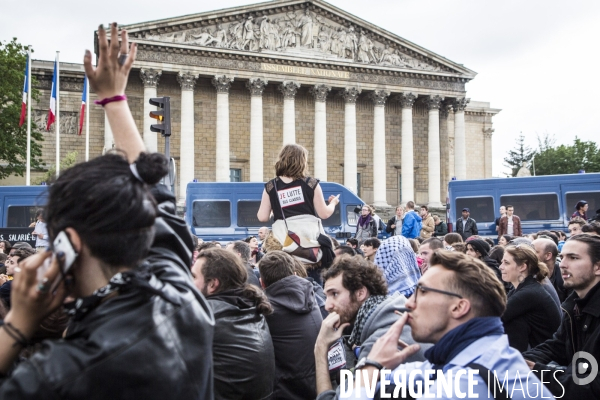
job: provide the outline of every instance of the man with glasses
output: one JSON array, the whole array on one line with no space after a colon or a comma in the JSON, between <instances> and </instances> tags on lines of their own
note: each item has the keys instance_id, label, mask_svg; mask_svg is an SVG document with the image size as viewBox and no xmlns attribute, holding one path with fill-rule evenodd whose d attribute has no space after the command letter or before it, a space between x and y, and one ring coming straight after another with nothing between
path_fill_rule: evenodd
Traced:
<instances>
[{"instance_id":1,"label":"man with glasses","mask_svg":"<svg viewBox=\"0 0 600 400\"><path fill-rule=\"evenodd\" d=\"M496 398L552 398L550 393L532 373L528 377L529 369L520 352L510 347L500 318L506 307L506 295L503 287L494 274L485 264L461 253L438 250L431 256L429 270L420 278L416 291L405 303L407 310L375 344L366 358L359 361L355 370L363 370L359 398L370 399L365 388L365 381L380 380L379 371L384 368L393 370L391 376L387 376L386 393L393 391L394 375L404 370L407 378L412 374L421 385L433 382L432 393L436 394L438 372L432 374L424 371L441 371L446 382L452 372L452 394L442 390L436 398L464 398L470 389L469 398L493 398L495 384ZM406 363L408 357L420 349L418 345L405 346L399 339L406 325L410 326L413 338L416 342L433 343L433 347L425 352L426 361ZM357 393L353 391L349 398L356 398ZM469 375L469 370L478 371Z\"/></svg>"}]
</instances>

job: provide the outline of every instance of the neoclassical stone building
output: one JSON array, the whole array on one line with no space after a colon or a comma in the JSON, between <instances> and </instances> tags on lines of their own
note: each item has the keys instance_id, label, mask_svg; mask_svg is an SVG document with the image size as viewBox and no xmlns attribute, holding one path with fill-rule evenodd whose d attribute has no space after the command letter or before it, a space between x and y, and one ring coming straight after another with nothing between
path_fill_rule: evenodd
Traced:
<instances>
[{"instance_id":1,"label":"neoclassical stone building","mask_svg":"<svg viewBox=\"0 0 600 400\"><path fill-rule=\"evenodd\" d=\"M310 150L310 174L323 180L342 183L358 193L367 202L380 206L393 205L410 200L436 207L445 202L446 184L453 177L464 179L492 177L492 117L501 110L490 108L489 103L470 101L464 85L476 76L475 72L320 0L278 0L265 3L124 26L140 47L126 92L133 113L148 149L164 151L164 138L150 131L149 97L171 96L172 123L171 152L177 163L179 199L184 198L186 184L194 179L201 181L266 181L274 175L274 163L280 147L286 143L298 143ZM61 155L76 149L80 160L84 155L84 138L75 135L83 78L83 66L61 63ZM113 147L112 135L101 108L92 106L90 128L90 157L96 156ZM34 61L34 71L43 94L37 113L37 122L43 125L52 71L52 62ZM54 164L54 132L45 134L44 157L49 164Z\"/></svg>"}]
</instances>

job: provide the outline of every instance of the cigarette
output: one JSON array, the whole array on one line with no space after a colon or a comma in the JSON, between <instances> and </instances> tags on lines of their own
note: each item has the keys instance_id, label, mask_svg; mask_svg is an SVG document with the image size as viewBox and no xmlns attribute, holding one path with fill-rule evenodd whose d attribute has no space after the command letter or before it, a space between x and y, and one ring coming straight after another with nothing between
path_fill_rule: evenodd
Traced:
<instances>
[{"instance_id":1,"label":"cigarette","mask_svg":"<svg viewBox=\"0 0 600 400\"><path fill-rule=\"evenodd\" d=\"M403 315L404 312L407 312L410 311L406 308L399 308L394 311L395 314L399 315Z\"/></svg>"},{"instance_id":2,"label":"cigarette","mask_svg":"<svg viewBox=\"0 0 600 400\"><path fill-rule=\"evenodd\" d=\"M398 346L402 348L405 348L409 346L409 345L402 340L400 339L398 339Z\"/></svg>"}]
</instances>

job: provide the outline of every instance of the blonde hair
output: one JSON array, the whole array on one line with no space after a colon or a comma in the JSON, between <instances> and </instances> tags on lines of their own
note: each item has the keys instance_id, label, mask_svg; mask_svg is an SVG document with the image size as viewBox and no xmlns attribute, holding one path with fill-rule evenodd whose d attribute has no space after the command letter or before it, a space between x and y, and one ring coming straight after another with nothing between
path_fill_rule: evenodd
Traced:
<instances>
[{"instance_id":1,"label":"blonde hair","mask_svg":"<svg viewBox=\"0 0 600 400\"><path fill-rule=\"evenodd\" d=\"M296 179L302 179L308 175L307 168L308 170L308 151L302 146L295 144L288 144L283 147L279 154L278 159L275 165L275 170L276 176L284 176Z\"/></svg>"}]
</instances>

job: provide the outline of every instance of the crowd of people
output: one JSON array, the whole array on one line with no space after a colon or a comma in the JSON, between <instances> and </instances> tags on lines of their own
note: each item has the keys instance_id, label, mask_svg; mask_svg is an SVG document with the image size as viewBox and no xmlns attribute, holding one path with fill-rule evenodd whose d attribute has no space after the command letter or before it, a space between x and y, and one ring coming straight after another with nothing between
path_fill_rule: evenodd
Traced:
<instances>
[{"instance_id":1,"label":"crowd of people","mask_svg":"<svg viewBox=\"0 0 600 400\"><path fill-rule=\"evenodd\" d=\"M497 220L498 243L478 235L477 225L465 207L453 233L439 217L410 201L399 207L384 229L392 236L380 242L376 237L380 219L368 205L361 207L355 237L341 244L325 235L319 219L331 216L339 200L334 195L325 200L318 180L307 175L307 151L299 145L285 145L275 166L276 177L265 184L258 219L266 222L273 213L273 228L262 227L257 236L225 244L199 241L176 214L175 197L158 181L168 172L166 157L147 153L123 95L137 47L128 43L126 32L109 44L103 26L98 30L99 61L94 69L89 51L84 58L85 72L107 115L119 153L110 153L66 170L50 185L47 205L34 221L37 239L47 241L36 249L25 243L0 242L4 270L0 277L0 398L31 399L81 398L92 399L344 399L342 371L365 377L350 398L375 398L365 386L375 381L380 389L397 370L416 376L415 387L437 380L425 371L454 372L456 389L466 393L467 379L475 379L474 393L485 399L498 390L504 398L553 398L591 399L600 397L598 370L574 356L583 352L600 360L600 224L587 222L584 204L570 222L568 239L559 232L543 231L523 236L520 220L509 205ZM502 387L496 389L488 371L499 373ZM59 236L67 239L59 247L45 248ZM119 36L113 23L110 37ZM459 374L466 369L476 370L475 374Z\"/></svg>"}]
</instances>

